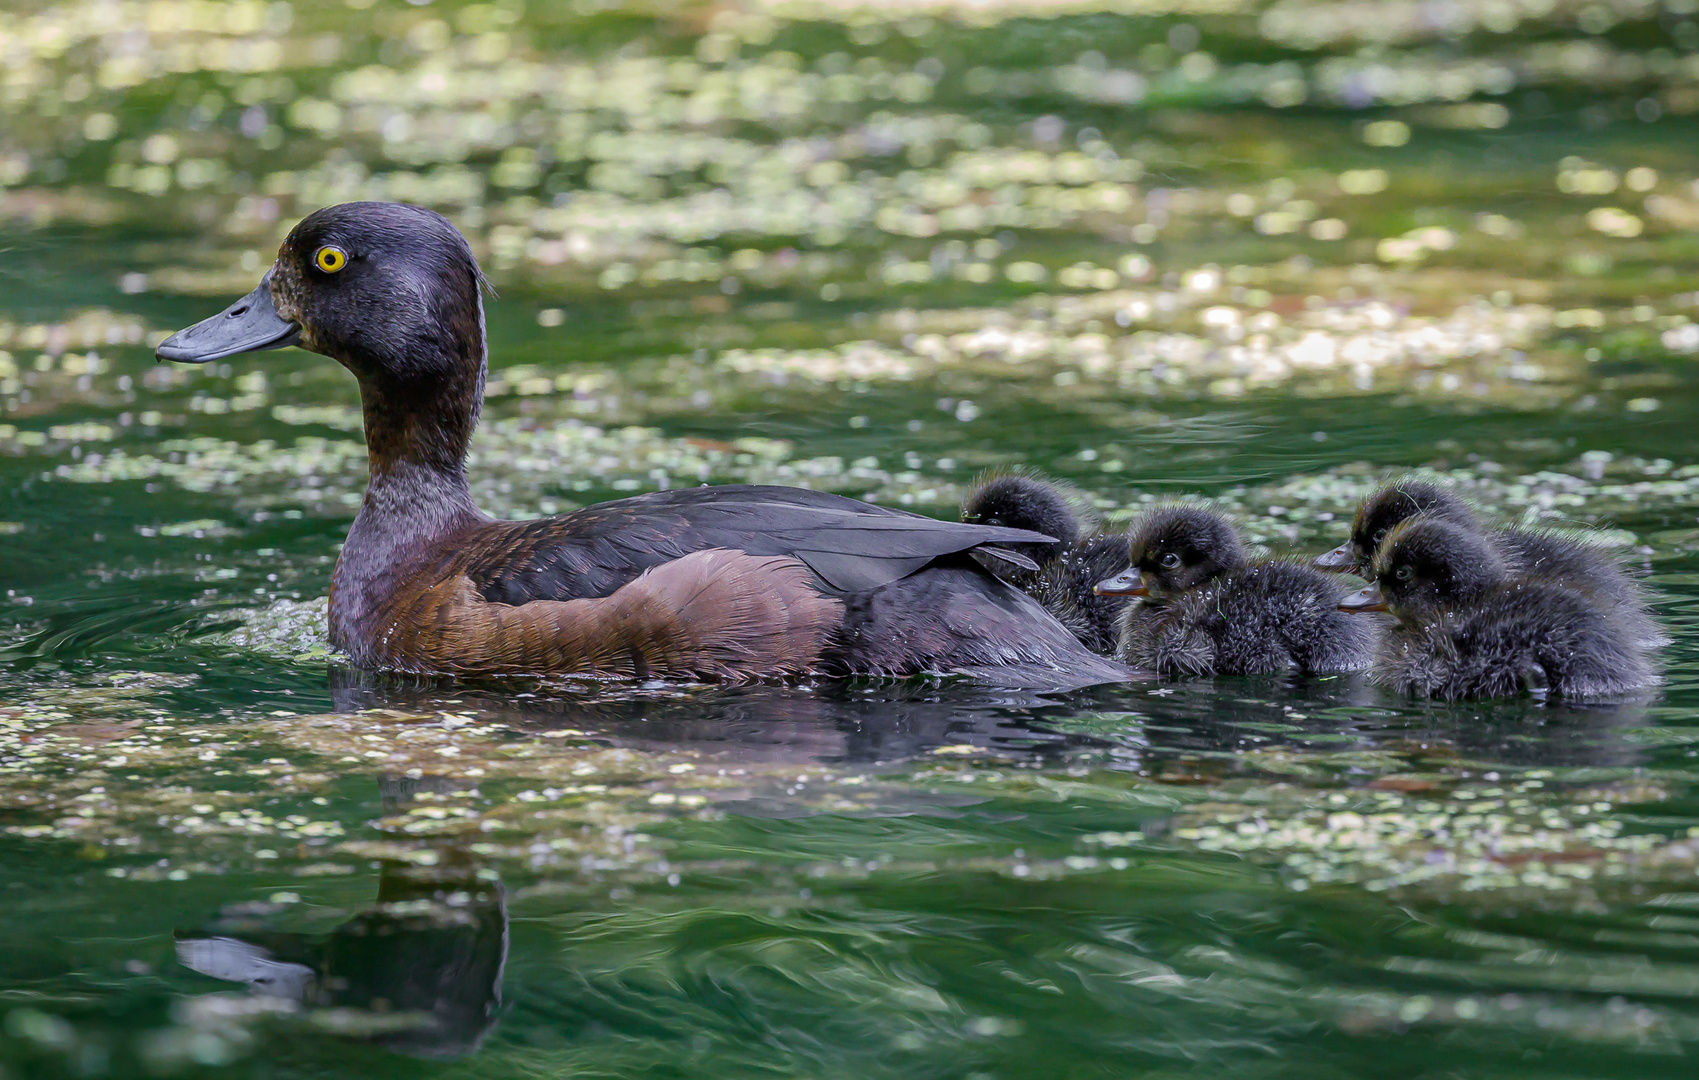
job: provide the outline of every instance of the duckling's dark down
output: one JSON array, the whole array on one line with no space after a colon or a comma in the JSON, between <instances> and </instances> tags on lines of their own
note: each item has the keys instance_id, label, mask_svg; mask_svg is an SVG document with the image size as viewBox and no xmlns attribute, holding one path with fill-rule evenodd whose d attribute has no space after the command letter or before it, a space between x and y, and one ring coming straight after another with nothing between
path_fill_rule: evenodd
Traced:
<instances>
[{"instance_id":1,"label":"duckling's dark down","mask_svg":"<svg viewBox=\"0 0 1699 1080\"><path fill-rule=\"evenodd\" d=\"M1199 507L1165 506L1146 512L1129 527L1128 568L1119 576L1100 583L1100 591L1144 598L1122 612L1119 654L1124 661L1168 675L1323 673L1358 671L1370 666L1379 627L1336 610L1342 594L1336 580L1305 565L1278 559L1250 562L1236 528L1220 514Z\"/></svg>"},{"instance_id":2,"label":"duckling's dark down","mask_svg":"<svg viewBox=\"0 0 1699 1080\"><path fill-rule=\"evenodd\" d=\"M1012 572L1008 579L1038 600L1089 649L1108 656L1116 651L1121 611L1131 598L1096 594L1094 585L1125 566L1126 538L1101 532L1094 521L1084 521L1067 494L1057 484L1022 474L999 474L982 479L962 502L961 519L967 523L1023 529L1057 538L1054 544L1006 545L1036 561L1037 572Z\"/></svg>"},{"instance_id":3,"label":"duckling's dark down","mask_svg":"<svg viewBox=\"0 0 1699 1080\"><path fill-rule=\"evenodd\" d=\"M1390 610L1399 622L1383 639L1374 674L1376 680L1408 695L1446 699L1504 697L1531 690L1574 699L1615 695L1654 683L1657 677L1647 649L1587 593L1557 583L1517 578L1501 552L1488 538L1467 527L1428 515L1419 515L1395 527L1384 539L1372 565L1373 583L1341 604L1348 610Z\"/></svg>"},{"instance_id":4,"label":"duckling's dark down","mask_svg":"<svg viewBox=\"0 0 1699 1080\"><path fill-rule=\"evenodd\" d=\"M1324 569L1354 572L1372 580L1372 564L1378 547L1397 526L1421 513L1482 534L1513 575L1574 588L1590 596L1635 639L1649 645L1667 644L1669 637L1648 610L1643 589L1606 550L1550 531L1510 526L1491 528L1484 525L1474 508L1454 491L1430 482L1403 478L1384 486L1363 500L1354 517L1350 540L1315 560Z\"/></svg>"},{"instance_id":5,"label":"duckling's dark down","mask_svg":"<svg viewBox=\"0 0 1699 1080\"><path fill-rule=\"evenodd\" d=\"M459 674L534 673L724 678L966 672L1008 685L1062 687L1125 679L1131 672L1086 650L1036 602L977 564L971 555L986 544L1046 542L1029 532L940 521L827 494L781 487L729 486L659 492L526 523L492 520L473 506L463 463L480 411L486 364L481 272L463 236L440 214L404 204L352 203L320 210L297 224L256 290L221 314L171 336L157 351L162 359L197 362L294 344L340 361L359 381L370 462L370 484L334 571L330 592L330 640L362 667Z\"/></svg>"}]
</instances>

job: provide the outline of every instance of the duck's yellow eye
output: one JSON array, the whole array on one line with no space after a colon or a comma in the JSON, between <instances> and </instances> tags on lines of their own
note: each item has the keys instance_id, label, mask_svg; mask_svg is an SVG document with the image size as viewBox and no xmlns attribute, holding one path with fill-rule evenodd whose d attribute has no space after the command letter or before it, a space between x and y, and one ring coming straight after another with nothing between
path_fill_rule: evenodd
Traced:
<instances>
[{"instance_id":1,"label":"duck's yellow eye","mask_svg":"<svg viewBox=\"0 0 1699 1080\"><path fill-rule=\"evenodd\" d=\"M348 256L342 249L334 246L326 246L319 249L314 257L314 262L319 269L328 273L334 273L339 271L347 264Z\"/></svg>"}]
</instances>

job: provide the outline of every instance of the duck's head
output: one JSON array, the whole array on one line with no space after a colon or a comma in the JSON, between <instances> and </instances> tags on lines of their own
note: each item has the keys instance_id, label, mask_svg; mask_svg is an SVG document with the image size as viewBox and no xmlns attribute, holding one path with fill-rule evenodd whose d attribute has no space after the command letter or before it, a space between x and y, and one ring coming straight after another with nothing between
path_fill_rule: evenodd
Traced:
<instances>
[{"instance_id":1,"label":"duck's head","mask_svg":"<svg viewBox=\"0 0 1699 1080\"><path fill-rule=\"evenodd\" d=\"M275 263L252 292L219 314L172 335L156 351L161 359L200 364L242 353L295 345L336 359L363 378L427 379L455 374L474 351L482 364L482 273L464 237L446 218L428 209L400 203L354 202L320 209L299 222L282 243Z\"/></svg>"},{"instance_id":2,"label":"duck's head","mask_svg":"<svg viewBox=\"0 0 1699 1080\"><path fill-rule=\"evenodd\" d=\"M1476 522L1474 513L1466 502L1451 490L1429 482L1404 479L1388 484L1361 501L1353 520L1350 539L1345 543L1317 558L1315 564L1318 568L1339 572L1353 572L1367 578L1376 553L1383 541L1398 525L1421 513L1468 526Z\"/></svg>"},{"instance_id":3,"label":"duck's head","mask_svg":"<svg viewBox=\"0 0 1699 1080\"><path fill-rule=\"evenodd\" d=\"M170 336L156 350L160 359L200 364L240 354L294 345L334 358L359 377L365 407L367 434L376 467L385 458L422 457L442 466L457 467L481 405L485 359L482 273L464 237L445 217L421 207L396 203L356 202L320 209L296 224L282 244L275 262L254 290L221 313Z\"/></svg>"},{"instance_id":4,"label":"duck's head","mask_svg":"<svg viewBox=\"0 0 1699 1080\"><path fill-rule=\"evenodd\" d=\"M1054 484L1019 474L1004 474L991 477L974 489L963 503L961 517L964 522L993 526L1004 526L1037 532L1054 538L1063 545L1071 545L1079 539L1080 519L1065 493ZM1052 545L1032 545L1048 551Z\"/></svg>"},{"instance_id":5,"label":"duck's head","mask_svg":"<svg viewBox=\"0 0 1699 1080\"><path fill-rule=\"evenodd\" d=\"M356 202L319 209L298 223L281 245L276 261L253 291L221 313L174 334L157 348L160 359L199 364L243 353L295 345L336 359L361 376L416 380L450 375L475 352L482 363L482 274L466 240L446 218L430 210L400 203Z\"/></svg>"},{"instance_id":6,"label":"duck's head","mask_svg":"<svg viewBox=\"0 0 1699 1080\"><path fill-rule=\"evenodd\" d=\"M1215 577L1244 565L1247 560L1242 540L1233 524L1221 514L1199 507L1173 506L1156 508L1135 520L1129 531L1129 569L1098 584L1095 590L1100 595L1140 596L1159 603L1205 583Z\"/></svg>"},{"instance_id":7,"label":"duck's head","mask_svg":"<svg viewBox=\"0 0 1699 1080\"><path fill-rule=\"evenodd\" d=\"M1508 578L1506 567L1488 538L1476 529L1424 513L1397 525L1384 539L1371 564L1372 584L1340 602L1341 611L1388 611L1406 620L1462 603L1469 603Z\"/></svg>"}]
</instances>

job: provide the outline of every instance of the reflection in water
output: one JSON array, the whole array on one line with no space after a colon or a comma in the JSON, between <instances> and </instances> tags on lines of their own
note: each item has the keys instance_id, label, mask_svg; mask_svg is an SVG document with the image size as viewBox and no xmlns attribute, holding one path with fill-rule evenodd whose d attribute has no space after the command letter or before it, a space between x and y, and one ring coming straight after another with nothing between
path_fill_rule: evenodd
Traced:
<instances>
[{"instance_id":1,"label":"reflection in water","mask_svg":"<svg viewBox=\"0 0 1699 1080\"><path fill-rule=\"evenodd\" d=\"M1079 693L1060 699L1019 691L917 681L856 684L705 686L660 683L641 686L508 685L486 688L376 675L343 669L332 673L332 694L339 712L369 709L476 711L484 722L502 723L516 731L539 733L569 728L617 745L647 750L688 748L723 763L822 763L852 765L905 760L949 744L1018 754L1049 753L1100 742L1094 738L1056 733L1034 723L1063 699L1076 706L1090 697Z\"/></svg>"},{"instance_id":2,"label":"reflection in water","mask_svg":"<svg viewBox=\"0 0 1699 1080\"><path fill-rule=\"evenodd\" d=\"M1077 752L1107 752L1113 766L1173 779L1196 774L1199 779L1261 767L1249 751L1331 754L1355 751L1496 762L1511 767L1622 767L1645 763L1647 748L1631 739L1632 730L1650 723L1648 708L1657 695L1611 704L1586 705L1519 700L1460 704L1413 703L1373 686L1362 676L1227 678L1096 688L1058 697L950 683L694 686L655 684L639 687L508 684L474 688L339 669L332 672L331 689L338 710L469 711L518 731L540 733L568 728L616 745L647 751L689 750L724 764L825 764L839 767L901 762L930 755L944 747L972 748L1009 757L1051 760Z\"/></svg>"},{"instance_id":3,"label":"reflection in water","mask_svg":"<svg viewBox=\"0 0 1699 1080\"><path fill-rule=\"evenodd\" d=\"M446 850L433 867L384 862L375 904L325 936L269 930L270 905L232 904L201 931L179 934L175 949L180 963L202 974L226 981L247 983L254 994L292 1000L312 1009L340 1010L336 1026L393 1050L420 1057L453 1058L474 1052L498 1022L509 939L505 890L498 878L462 852ZM380 777L386 811L400 809L421 789L445 790L453 781Z\"/></svg>"},{"instance_id":4,"label":"reflection in water","mask_svg":"<svg viewBox=\"0 0 1699 1080\"><path fill-rule=\"evenodd\" d=\"M1643 764L1647 747L1631 739L1634 730L1650 723L1650 707L1656 695L1603 704L1542 703L1530 698L1496 702L1439 704L1404 700L1374 686L1358 675L1328 679L1292 678L1199 680L1168 685L1161 696L1136 701L1140 746L1145 760L1154 766L1180 759L1213 758L1217 770L1244 768L1246 752L1283 749L1295 753L1387 752L1429 759L1464 759L1514 767L1619 767Z\"/></svg>"}]
</instances>

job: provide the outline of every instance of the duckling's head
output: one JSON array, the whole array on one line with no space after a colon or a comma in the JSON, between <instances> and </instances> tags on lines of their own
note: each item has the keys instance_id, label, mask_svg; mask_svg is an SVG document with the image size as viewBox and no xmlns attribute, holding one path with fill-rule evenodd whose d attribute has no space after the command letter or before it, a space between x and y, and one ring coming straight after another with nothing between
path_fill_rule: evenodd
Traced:
<instances>
[{"instance_id":1,"label":"duckling's head","mask_svg":"<svg viewBox=\"0 0 1699 1080\"><path fill-rule=\"evenodd\" d=\"M989 478L970 493L962 506L961 519L968 523L1024 529L1052 537L1065 546L1074 544L1080 536L1080 519L1065 493L1052 483L1019 474L1004 474ZM1052 545L1037 545L1048 551Z\"/></svg>"},{"instance_id":2,"label":"duckling's head","mask_svg":"<svg viewBox=\"0 0 1699 1080\"><path fill-rule=\"evenodd\" d=\"M1243 543L1231 521L1213 511L1193 506L1171 506L1155 508L1134 521L1129 531L1129 570L1098 584L1096 591L1101 595L1126 595L1146 597L1151 602L1161 603L1245 564L1246 557Z\"/></svg>"},{"instance_id":3,"label":"duckling's head","mask_svg":"<svg viewBox=\"0 0 1699 1080\"><path fill-rule=\"evenodd\" d=\"M1376 553L1381 544L1398 525L1419 514L1426 514L1465 526L1474 525L1476 518L1468 504L1451 490L1429 482L1405 479L1389 483L1360 502L1353 521L1350 540L1316 559L1316 566L1326 570L1355 572L1367 578Z\"/></svg>"},{"instance_id":4,"label":"duckling's head","mask_svg":"<svg viewBox=\"0 0 1699 1080\"><path fill-rule=\"evenodd\" d=\"M1340 604L1342 610L1388 611L1407 621L1454 605L1473 601L1508 579L1508 570L1490 540L1478 530L1429 514L1419 515L1395 527L1382 543L1372 563L1372 583Z\"/></svg>"},{"instance_id":5,"label":"duckling's head","mask_svg":"<svg viewBox=\"0 0 1699 1080\"><path fill-rule=\"evenodd\" d=\"M174 334L157 348L160 359L199 364L242 353L295 345L336 359L359 377L366 406L367 432L375 456L385 451L387 441L411 451L435 442L449 456L468 439L481 403L485 357L482 273L464 237L447 219L428 209L400 203L354 202L317 210L295 226L281 245L276 261L255 290L219 314Z\"/></svg>"}]
</instances>

